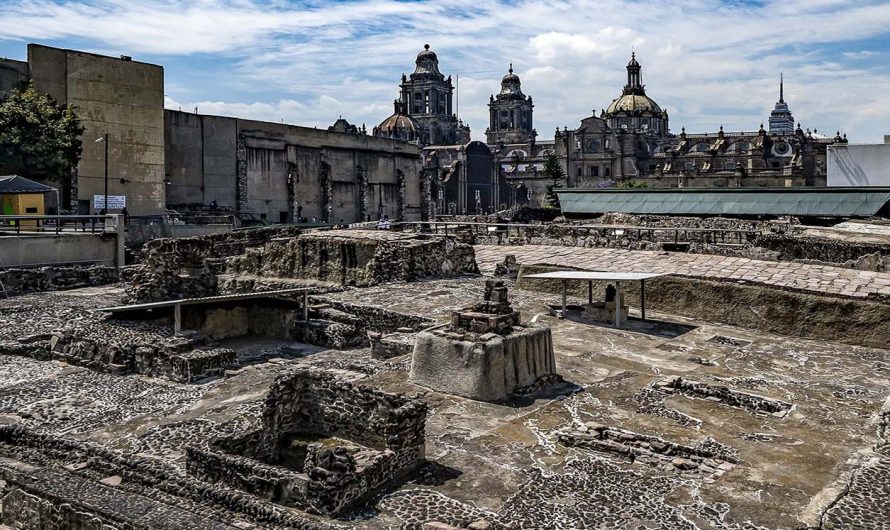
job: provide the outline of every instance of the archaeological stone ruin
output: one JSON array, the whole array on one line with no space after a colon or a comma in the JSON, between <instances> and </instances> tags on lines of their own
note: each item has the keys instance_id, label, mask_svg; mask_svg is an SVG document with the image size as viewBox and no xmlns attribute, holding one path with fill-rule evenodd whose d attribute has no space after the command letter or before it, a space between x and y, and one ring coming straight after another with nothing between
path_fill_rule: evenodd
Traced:
<instances>
[{"instance_id":1,"label":"archaeological stone ruin","mask_svg":"<svg viewBox=\"0 0 890 530\"><path fill-rule=\"evenodd\" d=\"M486 281L483 302L462 310L452 312L450 324L419 333L413 350L409 380L417 384L445 393L486 401L502 400L512 394L528 392L533 387L554 379L557 375L551 332L548 327L522 325L519 311L514 310L509 302L507 289L501 281Z\"/></svg>"},{"instance_id":2,"label":"archaeological stone ruin","mask_svg":"<svg viewBox=\"0 0 890 530\"><path fill-rule=\"evenodd\" d=\"M666 250L674 238L645 228L665 228L666 220L619 218L624 233L568 223L509 225L454 218L448 226L394 222L390 229L265 227L199 237L151 240L134 251L132 263L120 269L76 266L1 271L9 296L0 296L0 529L96 530L207 529L505 530L578 528L717 530L888 528L890 388L890 277L873 253L890 257L890 245L809 233L809 227L755 236L746 246L721 246L701 237L684 250ZM609 281L569 286L566 303L580 310L560 319L549 311L563 302L560 281L528 279L534 273L571 270L663 274L646 282L646 315L642 314L638 286L622 285L621 307L609 304ZM691 228L735 226L719 220L698 220ZM614 327L615 310L622 310L622 326ZM592 299L605 301L584 314ZM813 248L799 238L816 238Z\"/></svg>"}]
</instances>

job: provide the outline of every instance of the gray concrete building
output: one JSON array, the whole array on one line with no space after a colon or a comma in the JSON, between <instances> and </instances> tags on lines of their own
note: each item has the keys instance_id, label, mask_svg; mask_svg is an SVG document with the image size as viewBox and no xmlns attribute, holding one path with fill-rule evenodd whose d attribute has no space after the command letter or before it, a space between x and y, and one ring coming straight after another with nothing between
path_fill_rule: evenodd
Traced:
<instances>
[{"instance_id":1,"label":"gray concrete building","mask_svg":"<svg viewBox=\"0 0 890 530\"><path fill-rule=\"evenodd\" d=\"M136 215L162 213L165 207L163 98L164 76L163 67L131 60L125 56L115 58L83 52L29 44L27 62L0 60L0 96L30 81L39 92L48 94L61 103L74 106L85 128L81 160L72 179L70 209L79 213L90 213L99 211L94 200L97 196L104 199L105 181L105 153L104 136L108 134L108 193L112 196L124 196L129 213ZM120 211L112 207L109 212Z\"/></svg>"},{"instance_id":2,"label":"gray concrete building","mask_svg":"<svg viewBox=\"0 0 890 530\"><path fill-rule=\"evenodd\" d=\"M356 129L344 132L167 110L165 114L166 166L168 185L167 202L170 208L181 210L205 208L214 201L220 209L237 211L242 217L278 222L291 222L303 218L331 222L354 222L375 220L384 215L394 219L418 220L423 216L420 148L408 143L370 136Z\"/></svg>"}]
</instances>

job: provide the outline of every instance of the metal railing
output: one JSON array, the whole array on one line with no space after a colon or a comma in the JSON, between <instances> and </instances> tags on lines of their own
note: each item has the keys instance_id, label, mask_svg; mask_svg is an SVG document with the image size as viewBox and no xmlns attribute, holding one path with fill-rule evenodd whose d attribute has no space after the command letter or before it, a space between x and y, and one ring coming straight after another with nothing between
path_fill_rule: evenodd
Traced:
<instances>
[{"instance_id":1,"label":"metal railing","mask_svg":"<svg viewBox=\"0 0 890 530\"><path fill-rule=\"evenodd\" d=\"M220 214L192 213L166 213L168 214L156 215L128 216L127 220L128 225L178 224L200 225L223 224L231 226L236 226L236 216L232 214L218 213Z\"/></svg>"},{"instance_id":2,"label":"metal railing","mask_svg":"<svg viewBox=\"0 0 890 530\"><path fill-rule=\"evenodd\" d=\"M600 225L542 224L428 221L404 221L392 223L392 229L445 235L470 234L477 236L492 236L504 239L512 237L559 236L553 232L563 232L575 237L584 237L594 235L616 239L624 237L661 243L685 244L695 242L719 245L742 245L754 238L763 234L762 229L737 229L666 227L648 227L628 225Z\"/></svg>"},{"instance_id":3,"label":"metal railing","mask_svg":"<svg viewBox=\"0 0 890 530\"><path fill-rule=\"evenodd\" d=\"M20 235L49 232L58 234L64 232L101 233L108 231L113 231L116 224L116 215L0 215L0 234L9 233Z\"/></svg>"}]
</instances>

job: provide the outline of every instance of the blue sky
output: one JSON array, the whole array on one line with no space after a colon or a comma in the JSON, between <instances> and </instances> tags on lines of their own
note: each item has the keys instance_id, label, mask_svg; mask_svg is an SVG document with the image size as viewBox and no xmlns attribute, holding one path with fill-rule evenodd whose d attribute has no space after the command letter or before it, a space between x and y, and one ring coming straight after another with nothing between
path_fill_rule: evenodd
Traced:
<instances>
[{"instance_id":1,"label":"blue sky","mask_svg":"<svg viewBox=\"0 0 890 530\"><path fill-rule=\"evenodd\" d=\"M511 61L535 103L535 124L541 140L551 139L556 126L575 127L583 117L606 106L620 93L631 48L638 53L648 94L669 110L672 131L685 127L689 132L756 130L777 100L779 72L784 72L786 101L802 126L831 136L840 128L856 143L880 142L890 131L890 1L792 0L751 2L707 0L602 0L598 1L472 0L413 1L371 0L290 2L239 0L120 0L85 2L36 0L0 1L0 55L24 60L26 43L33 42L118 56L122 54L165 66L166 106L216 114L325 127L341 116L370 128L391 113L401 73L413 71L415 54L428 42L438 54L442 72L460 77L460 116L471 125L474 138L482 139L487 122L487 103Z\"/></svg>"}]
</instances>

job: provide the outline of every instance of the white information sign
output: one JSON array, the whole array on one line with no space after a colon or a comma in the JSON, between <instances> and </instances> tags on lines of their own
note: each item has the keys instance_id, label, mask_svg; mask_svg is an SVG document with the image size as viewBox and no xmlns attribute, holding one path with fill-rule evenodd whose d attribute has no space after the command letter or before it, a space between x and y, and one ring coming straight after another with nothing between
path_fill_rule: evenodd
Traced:
<instances>
[{"instance_id":1,"label":"white information sign","mask_svg":"<svg viewBox=\"0 0 890 530\"><path fill-rule=\"evenodd\" d=\"M107 209L122 209L126 207L126 195L108 195L108 205ZM105 202L105 195L94 195L93 207L98 210L102 209L106 209Z\"/></svg>"}]
</instances>

